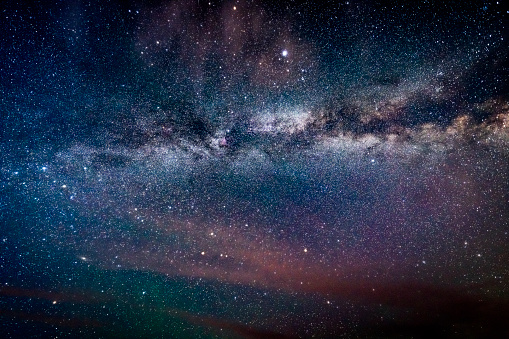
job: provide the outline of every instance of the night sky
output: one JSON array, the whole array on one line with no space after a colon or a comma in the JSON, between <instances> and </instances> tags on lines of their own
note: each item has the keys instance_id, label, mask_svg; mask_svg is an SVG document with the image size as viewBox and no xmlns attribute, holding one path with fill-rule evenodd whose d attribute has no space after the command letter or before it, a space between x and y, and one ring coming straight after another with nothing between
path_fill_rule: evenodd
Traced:
<instances>
[{"instance_id":1,"label":"night sky","mask_svg":"<svg viewBox=\"0 0 509 339\"><path fill-rule=\"evenodd\" d=\"M418 337L484 338L509 336L509 13L500 1L343 1L339 2L162 0L132 1L1 1L0 12L0 338L395 338Z\"/></svg>"}]
</instances>

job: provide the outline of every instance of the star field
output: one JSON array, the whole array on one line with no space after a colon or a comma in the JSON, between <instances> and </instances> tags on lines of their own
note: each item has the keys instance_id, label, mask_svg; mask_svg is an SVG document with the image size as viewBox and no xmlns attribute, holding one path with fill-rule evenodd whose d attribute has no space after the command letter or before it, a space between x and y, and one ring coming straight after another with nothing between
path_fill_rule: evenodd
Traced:
<instances>
[{"instance_id":1,"label":"star field","mask_svg":"<svg viewBox=\"0 0 509 339\"><path fill-rule=\"evenodd\" d=\"M313 2L221 1L165 1L18 3L12 0L0 5L1 132L0 137L0 313L3 337L80 338L283 338L502 337L509 333L509 94L507 13L499 2L448 2L444 4L368 1Z\"/></svg>"}]
</instances>

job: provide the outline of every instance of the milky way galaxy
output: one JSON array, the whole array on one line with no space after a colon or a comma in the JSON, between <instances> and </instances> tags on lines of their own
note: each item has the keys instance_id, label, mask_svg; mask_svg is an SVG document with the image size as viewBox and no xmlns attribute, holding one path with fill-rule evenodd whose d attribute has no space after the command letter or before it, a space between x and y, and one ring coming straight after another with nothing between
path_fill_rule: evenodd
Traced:
<instances>
[{"instance_id":1,"label":"milky way galaxy","mask_svg":"<svg viewBox=\"0 0 509 339\"><path fill-rule=\"evenodd\" d=\"M4 2L0 7L1 131L0 140L0 315L3 337L80 338L288 338L498 337L509 336L509 59L507 13L498 2L447 2L443 4L368 1L314 2L133 0L123 1Z\"/></svg>"}]
</instances>

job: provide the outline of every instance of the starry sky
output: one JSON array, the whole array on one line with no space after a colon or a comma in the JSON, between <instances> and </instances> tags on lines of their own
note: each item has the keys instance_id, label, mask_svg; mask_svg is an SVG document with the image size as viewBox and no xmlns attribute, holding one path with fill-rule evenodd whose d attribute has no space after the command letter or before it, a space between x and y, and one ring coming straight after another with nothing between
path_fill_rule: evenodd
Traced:
<instances>
[{"instance_id":1,"label":"starry sky","mask_svg":"<svg viewBox=\"0 0 509 339\"><path fill-rule=\"evenodd\" d=\"M326 1L208 1L166 0L98 1L2 1L0 12L0 315L3 337L66 338L302 338L501 337L509 335L509 14L500 1Z\"/></svg>"}]
</instances>

